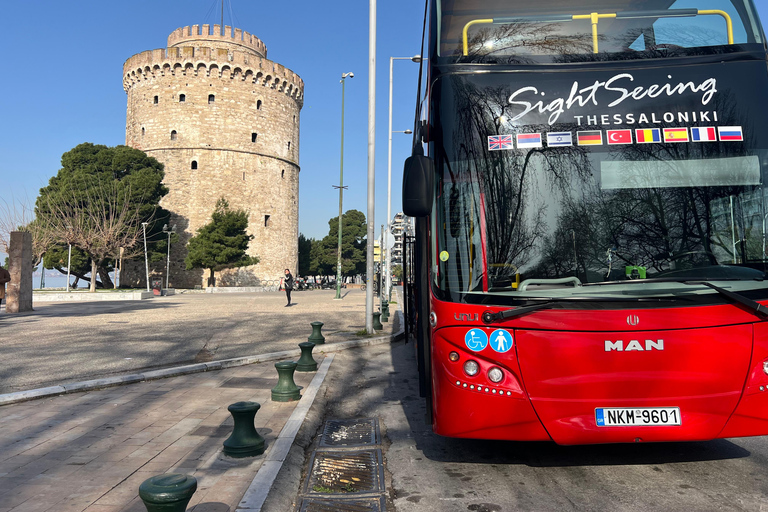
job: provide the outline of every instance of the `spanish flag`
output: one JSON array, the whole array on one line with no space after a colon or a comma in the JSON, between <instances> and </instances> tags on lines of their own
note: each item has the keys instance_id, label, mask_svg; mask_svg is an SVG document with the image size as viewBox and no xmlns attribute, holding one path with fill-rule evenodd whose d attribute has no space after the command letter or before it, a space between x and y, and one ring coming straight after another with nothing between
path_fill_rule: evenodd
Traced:
<instances>
[{"instance_id":1,"label":"spanish flag","mask_svg":"<svg viewBox=\"0 0 768 512\"><path fill-rule=\"evenodd\" d=\"M661 143L661 134L660 129L656 128L651 129L636 129L636 139L639 144L650 143Z\"/></svg>"},{"instance_id":2,"label":"spanish flag","mask_svg":"<svg viewBox=\"0 0 768 512\"><path fill-rule=\"evenodd\" d=\"M664 128L664 141L667 143L672 143L689 142L689 133L688 128Z\"/></svg>"}]
</instances>

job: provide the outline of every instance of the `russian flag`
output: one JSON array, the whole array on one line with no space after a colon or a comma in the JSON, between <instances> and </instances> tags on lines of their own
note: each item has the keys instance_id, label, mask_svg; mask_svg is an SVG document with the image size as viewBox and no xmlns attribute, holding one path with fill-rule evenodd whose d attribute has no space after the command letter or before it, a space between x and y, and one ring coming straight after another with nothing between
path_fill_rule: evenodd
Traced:
<instances>
[{"instance_id":1,"label":"russian flag","mask_svg":"<svg viewBox=\"0 0 768 512\"><path fill-rule=\"evenodd\" d=\"M636 129L636 135L637 143L641 144L646 143L661 143L661 130L657 128L651 129Z\"/></svg>"},{"instance_id":2,"label":"russian flag","mask_svg":"<svg viewBox=\"0 0 768 512\"><path fill-rule=\"evenodd\" d=\"M741 126L732 126L728 127L718 127L720 141L743 141L743 131Z\"/></svg>"},{"instance_id":3,"label":"russian flag","mask_svg":"<svg viewBox=\"0 0 768 512\"><path fill-rule=\"evenodd\" d=\"M691 129L691 137L693 142L708 142L717 141L717 136L715 127L695 127Z\"/></svg>"},{"instance_id":4,"label":"russian flag","mask_svg":"<svg viewBox=\"0 0 768 512\"><path fill-rule=\"evenodd\" d=\"M517 134L517 145L518 149L531 148L542 148L542 138L541 133L534 133L530 134Z\"/></svg>"}]
</instances>

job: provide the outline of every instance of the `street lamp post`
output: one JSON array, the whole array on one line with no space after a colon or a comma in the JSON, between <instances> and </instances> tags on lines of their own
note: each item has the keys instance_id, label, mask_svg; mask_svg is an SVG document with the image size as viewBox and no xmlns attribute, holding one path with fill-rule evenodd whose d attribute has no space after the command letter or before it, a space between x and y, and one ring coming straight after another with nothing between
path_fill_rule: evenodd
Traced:
<instances>
[{"instance_id":1,"label":"street lamp post","mask_svg":"<svg viewBox=\"0 0 768 512\"><path fill-rule=\"evenodd\" d=\"M71 241L71 226L66 226L67 228L68 255L67 270L67 278L66 293L70 293L70 278L71 274L70 270L71 266L71 248L72 250ZM46 270L43 268L43 272Z\"/></svg>"},{"instance_id":2,"label":"street lamp post","mask_svg":"<svg viewBox=\"0 0 768 512\"><path fill-rule=\"evenodd\" d=\"M176 232L176 225L174 224L169 231L166 223L163 227L163 232L167 233L168 237L167 248L167 255L166 278L166 289L169 289L169 278L170 274L169 273L170 257L171 235Z\"/></svg>"},{"instance_id":3,"label":"street lamp post","mask_svg":"<svg viewBox=\"0 0 768 512\"><path fill-rule=\"evenodd\" d=\"M387 218L387 231L385 237L385 245L388 246L389 233L391 224L391 185L392 163L392 133L400 133L411 134L413 130L397 131L392 131L392 124L393 98L393 64L394 60L410 60L417 63L421 62L422 58L419 54L412 57L390 57L389 82L389 114L388 169ZM387 255L386 276L386 293L388 294L391 287L391 258L389 254Z\"/></svg>"},{"instance_id":4,"label":"street lamp post","mask_svg":"<svg viewBox=\"0 0 768 512\"><path fill-rule=\"evenodd\" d=\"M144 222L142 223L143 231L144 244L145 262L146 280L146 284L147 292L151 291L150 290L149 274L148 259L147 246L146 235L146 227L149 223Z\"/></svg>"},{"instance_id":5,"label":"street lamp post","mask_svg":"<svg viewBox=\"0 0 768 512\"><path fill-rule=\"evenodd\" d=\"M334 188L339 188L339 205L338 228L337 268L336 285L336 294L335 299L341 299L341 268L342 240L342 219L343 197L343 191L345 187L343 185L343 169L344 147L344 111L345 89L345 82L346 78L353 78L355 73L348 72L342 74L340 82L342 86L341 130L341 145L340 168L340 185Z\"/></svg>"}]
</instances>

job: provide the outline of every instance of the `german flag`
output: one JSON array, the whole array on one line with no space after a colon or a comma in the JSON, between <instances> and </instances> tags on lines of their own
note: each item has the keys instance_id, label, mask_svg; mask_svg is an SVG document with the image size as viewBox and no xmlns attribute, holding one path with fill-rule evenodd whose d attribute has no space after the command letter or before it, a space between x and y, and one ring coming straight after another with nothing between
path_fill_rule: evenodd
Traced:
<instances>
[{"instance_id":1,"label":"german flag","mask_svg":"<svg viewBox=\"0 0 768 512\"><path fill-rule=\"evenodd\" d=\"M664 143L674 143L689 142L689 133L688 128L664 128Z\"/></svg>"},{"instance_id":2,"label":"german flag","mask_svg":"<svg viewBox=\"0 0 768 512\"><path fill-rule=\"evenodd\" d=\"M603 145L603 135L601 130L596 131L577 131L577 140L579 146L592 145Z\"/></svg>"}]
</instances>

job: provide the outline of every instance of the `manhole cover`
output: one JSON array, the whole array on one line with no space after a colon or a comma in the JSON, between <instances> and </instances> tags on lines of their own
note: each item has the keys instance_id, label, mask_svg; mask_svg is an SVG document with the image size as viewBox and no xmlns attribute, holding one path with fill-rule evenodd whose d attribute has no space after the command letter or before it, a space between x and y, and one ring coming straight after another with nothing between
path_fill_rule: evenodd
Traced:
<instances>
[{"instance_id":1,"label":"manhole cover","mask_svg":"<svg viewBox=\"0 0 768 512\"><path fill-rule=\"evenodd\" d=\"M218 387L227 388L268 388L270 389L275 386L277 382L277 378L271 379L252 377L254 378L242 377L233 377L223 383Z\"/></svg>"},{"instance_id":2,"label":"manhole cover","mask_svg":"<svg viewBox=\"0 0 768 512\"><path fill-rule=\"evenodd\" d=\"M307 498L301 502L300 512L378 512L386 510L383 502L383 498L357 499L329 499Z\"/></svg>"},{"instance_id":3,"label":"manhole cover","mask_svg":"<svg viewBox=\"0 0 768 512\"><path fill-rule=\"evenodd\" d=\"M345 494L378 492L383 491L383 470L381 449L354 452L315 452L310 465L311 470L307 483L306 494Z\"/></svg>"},{"instance_id":4,"label":"manhole cover","mask_svg":"<svg viewBox=\"0 0 768 512\"><path fill-rule=\"evenodd\" d=\"M375 445L379 444L379 427L377 418L362 418L364 419L341 420L328 420L325 424L324 430L319 445L321 447L350 447Z\"/></svg>"}]
</instances>

